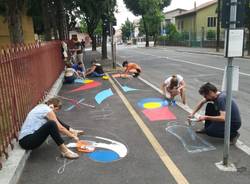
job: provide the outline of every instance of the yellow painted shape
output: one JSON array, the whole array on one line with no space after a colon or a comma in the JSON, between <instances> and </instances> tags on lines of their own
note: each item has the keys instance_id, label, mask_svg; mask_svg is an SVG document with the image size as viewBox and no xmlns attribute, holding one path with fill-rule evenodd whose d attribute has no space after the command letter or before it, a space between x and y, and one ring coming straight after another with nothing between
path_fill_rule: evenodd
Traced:
<instances>
[{"instance_id":1,"label":"yellow painted shape","mask_svg":"<svg viewBox=\"0 0 250 184\"><path fill-rule=\"evenodd\" d=\"M144 103L143 106L144 108L149 109L153 109L161 107L161 103L157 102L147 102L149 103Z\"/></svg>"},{"instance_id":2,"label":"yellow painted shape","mask_svg":"<svg viewBox=\"0 0 250 184\"><path fill-rule=\"evenodd\" d=\"M156 138L147 126L140 117L139 115L132 106L127 99L122 93L111 78L109 78L109 80L113 87L116 91L127 108L137 123L148 140L151 144L154 149L159 156L162 161L171 174L174 178L177 184L189 184L188 180L186 178L182 173L180 169L178 168L164 149L160 144Z\"/></svg>"},{"instance_id":3,"label":"yellow painted shape","mask_svg":"<svg viewBox=\"0 0 250 184\"><path fill-rule=\"evenodd\" d=\"M92 83L94 81L92 80L87 80L89 79L85 80L84 81L85 84Z\"/></svg>"},{"instance_id":4,"label":"yellow painted shape","mask_svg":"<svg viewBox=\"0 0 250 184\"><path fill-rule=\"evenodd\" d=\"M109 79L109 77L105 75L105 76L102 77L102 79L107 80Z\"/></svg>"}]
</instances>

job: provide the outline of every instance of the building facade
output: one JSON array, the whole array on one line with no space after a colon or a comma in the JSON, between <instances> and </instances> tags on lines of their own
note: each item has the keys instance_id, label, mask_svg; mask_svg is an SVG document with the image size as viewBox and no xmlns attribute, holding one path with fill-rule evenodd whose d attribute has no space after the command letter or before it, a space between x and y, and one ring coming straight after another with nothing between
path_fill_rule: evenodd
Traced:
<instances>
[{"instance_id":1,"label":"building facade","mask_svg":"<svg viewBox=\"0 0 250 184\"><path fill-rule=\"evenodd\" d=\"M175 17L177 30L180 32L184 32L188 33L191 37L192 40L196 40L199 41L203 39L203 40L207 40L211 39L211 34L212 34L216 33L217 27L217 0L213 0L196 7L196 6L192 9L185 12ZM224 31L220 26L221 32L220 38L224 39Z\"/></svg>"}]
</instances>

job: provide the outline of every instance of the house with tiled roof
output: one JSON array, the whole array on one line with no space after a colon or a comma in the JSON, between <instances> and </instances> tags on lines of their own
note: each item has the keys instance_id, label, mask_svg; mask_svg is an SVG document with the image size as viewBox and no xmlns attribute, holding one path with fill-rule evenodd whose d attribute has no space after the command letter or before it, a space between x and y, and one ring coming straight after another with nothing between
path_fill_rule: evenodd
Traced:
<instances>
[{"instance_id":1,"label":"house with tiled roof","mask_svg":"<svg viewBox=\"0 0 250 184\"><path fill-rule=\"evenodd\" d=\"M216 32L217 26L217 0L213 0L198 6L194 6L194 8L190 10L184 12L176 16L175 15L177 31L181 32L185 32L189 33L190 36L191 34L191 39L199 41L203 39L207 41L207 34L209 31ZM221 30L221 38L224 39L224 35L223 37L224 32L225 31Z\"/></svg>"}]
</instances>

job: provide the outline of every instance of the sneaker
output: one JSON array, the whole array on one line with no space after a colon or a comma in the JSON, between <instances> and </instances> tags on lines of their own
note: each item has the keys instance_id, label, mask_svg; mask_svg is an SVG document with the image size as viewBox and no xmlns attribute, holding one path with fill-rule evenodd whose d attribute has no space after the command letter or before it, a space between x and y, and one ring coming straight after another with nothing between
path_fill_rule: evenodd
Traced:
<instances>
[{"instance_id":1,"label":"sneaker","mask_svg":"<svg viewBox=\"0 0 250 184\"><path fill-rule=\"evenodd\" d=\"M203 129L199 129L194 132L201 134L205 134L206 132L205 128L201 128Z\"/></svg>"},{"instance_id":2,"label":"sneaker","mask_svg":"<svg viewBox=\"0 0 250 184\"><path fill-rule=\"evenodd\" d=\"M238 132L237 135L234 137L230 139L230 145L235 145L237 141L240 136L240 134Z\"/></svg>"}]
</instances>

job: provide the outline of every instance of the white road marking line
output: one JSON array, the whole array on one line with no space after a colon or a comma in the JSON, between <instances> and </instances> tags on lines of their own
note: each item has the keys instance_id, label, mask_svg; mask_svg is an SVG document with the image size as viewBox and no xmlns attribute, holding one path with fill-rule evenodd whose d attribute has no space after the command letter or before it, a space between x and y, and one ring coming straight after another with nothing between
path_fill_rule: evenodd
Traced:
<instances>
[{"instance_id":1,"label":"white road marking line","mask_svg":"<svg viewBox=\"0 0 250 184\"><path fill-rule=\"evenodd\" d=\"M203 64L196 63L192 63L194 62L179 59L162 56L159 56L151 54L147 54L137 51L133 50L133 52L136 52L140 54L144 54L143 55L155 57L161 59L167 59L179 62L184 63L190 64L203 67L208 68L209 68L217 70L224 71L224 68L220 68L216 67ZM250 77L250 74L242 72L239 72L239 74Z\"/></svg>"}]
</instances>

